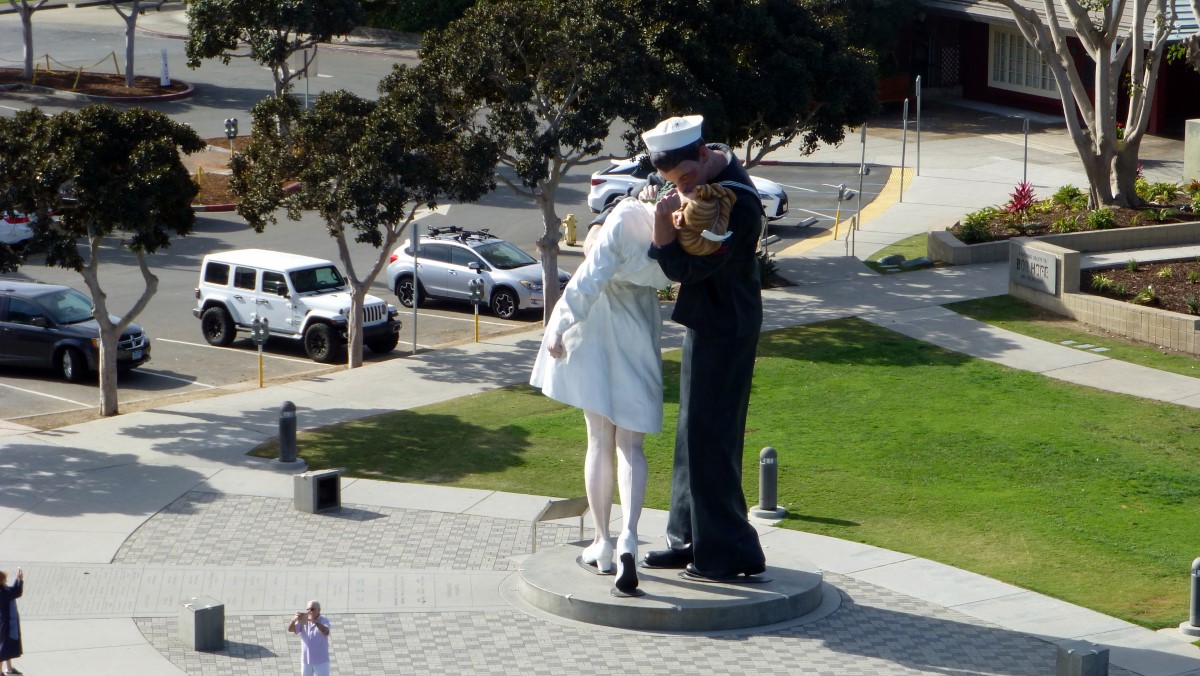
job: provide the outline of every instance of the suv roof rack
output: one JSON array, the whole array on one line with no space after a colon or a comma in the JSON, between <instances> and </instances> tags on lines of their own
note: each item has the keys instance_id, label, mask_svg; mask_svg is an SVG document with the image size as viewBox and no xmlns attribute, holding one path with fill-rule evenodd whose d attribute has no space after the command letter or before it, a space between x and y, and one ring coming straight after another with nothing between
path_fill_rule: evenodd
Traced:
<instances>
[{"instance_id":1,"label":"suv roof rack","mask_svg":"<svg viewBox=\"0 0 1200 676\"><path fill-rule=\"evenodd\" d=\"M428 234L429 237L454 239L464 243L470 240L483 241L491 239L497 239L498 237L490 233L489 229L471 230L467 230L457 226L430 227Z\"/></svg>"}]
</instances>

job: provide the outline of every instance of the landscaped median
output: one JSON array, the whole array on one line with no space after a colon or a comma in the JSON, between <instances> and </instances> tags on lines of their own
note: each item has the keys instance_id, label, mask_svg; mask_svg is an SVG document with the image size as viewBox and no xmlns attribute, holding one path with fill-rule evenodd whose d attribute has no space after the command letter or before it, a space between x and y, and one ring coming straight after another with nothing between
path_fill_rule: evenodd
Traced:
<instances>
[{"instance_id":1,"label":"landscaped median","mask_svg":"<svg viewBox=\"0 0 1200 676\"><path fill-rule=\"evenodd\" d=\"M742 472L748 497L756 496L758 449L772 445L779 453L779 503L790 511L782 526L880 546L939 561L1155 628L1173 626L1187 618L1190 562L1196 557L1195 516L1200 509L1200 454L1194 437L1195 410L1085 388L946 351L859 320L843 320L766 333L760 342ZM396 412L300 434L299 451L311 467L344 467L354 476L567 497L583 494L584 423L580 411L547 399L529 387L511 387L412 410ZM678 395L679 352L665 355L665 432L645 440L650 473L646 505L667 509ZM276 458L278 449L268 445L258 453ZM656 533L642 536L656 547Z\"/></svg>"}]
</instances>

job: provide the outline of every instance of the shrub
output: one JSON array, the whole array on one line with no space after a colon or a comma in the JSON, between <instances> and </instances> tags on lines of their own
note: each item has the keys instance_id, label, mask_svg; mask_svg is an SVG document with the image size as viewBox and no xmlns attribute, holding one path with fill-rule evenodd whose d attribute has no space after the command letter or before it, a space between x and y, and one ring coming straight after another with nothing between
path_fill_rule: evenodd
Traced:
<instances>
[{"instance_id":1,"label":"shrub","mask_svg":"<svg viewBox=\"0 0 1200 676\"><path fill-rule=\"evenodd\" d=\"M1174 200L1175 196L1179 191L1178 184L1167 182L1149 182L1144 179L1137 179L1135 183L1135 189L1138 197L1148 202L1155 203L1168 203Z\"/></svg>"},{"instance_id":2,"label":"shrub","mask_svg":"<svg viewBox=\"0 0 1200 676\"><path fill-rule=\"evenodd\" d=\"M967 244L984 242L992 240L991 221L999 215L999 210L994 207L986 207L977 211L966 214L960 222L958 236L960 240Z\"/></svg>"},{"instance_id":3,"label":"shrub","mask_svg":"<svg viewBox=\"0 0 1200 676\"><path fill-rule=\"evenodd\" d=\"M1189 182L1183 189L1194 201L1196 197L1200 197L1200 180L1193 178Z\"/></svg>"},{"instance_id":4,"label":"shrub","mask_svg":"<svg viewBox=\"0 0 1200 676\"><path fill-rule=\"evenodd\" d=\"M1145 305L1154 303L1157 299L1153 286L1148 286L1139 292L1129 301L1135 304Z\"/></svg>"},{"instance_id":5,"label":"shrub","mask_svg":"<svg viewBox=\"0 0 1200 676\"><path fill-rule=\"evenodd\" d=\"M1190 205L1193 213L1200 213L1200 194L1198 194L1194 196L1193 195Z\"/></svg>"},{"instance_id":6,"label":"shrub","mask_svg":"<svg viewBox=\"0 0 1200 676\"><path fill-rule=\"evenodd\" d=\"M1129 294L1128 288L1123 282L1117 282L1112 287L1112 291L1117 295L1124 296Z\"/></svg>"},{"instance_id":7,"label":"shrub","mask_svg":"<svg viewBox=\"0 0 1200 676\"><path fill-rule=\"evenodd\" d=\"M1087 205L1088 195L1074 185L1068 184L1059 188L1050 199L1051 203L1065 208L1081 210L1086 209Z\"/></svg>"},{"instance_id":8,"label":"shrub","mask_svg":"<svg viewBox=\"0 0 1200 676\"><path fill-rule=\"evenodd\" d=\"M1136 212L1130 216L1129 222L1132 227L1141 226L1144 220L1144 216L1143 212Z\"/></svg>"},{"instance_id":9,"label":"shrub","mask_svg":"<svg viewBox=\"0 0 1200 676\"><path fill-rule=\"evenodd\" d=\"M1127 259L1125 267L1127 271L1131 272L1135 272L1139 270L1140 266L1139 262L1135 259Z\"/></svg>"},{"instance_id":10,"label":"shrub","mask_svg":"<svg viewBox=\"0 0 1200 676\"><path fill-rule=\"evenodd\" d=\"M1075 232L1081 229L1080 222L1080 216L1064 216L1057 219L1051 224L1051 231L1059 234L1066 233Z\"/></svg>"},{"instance_id":11,"label":"shrub","mask_svg":"<svg viewBox=\"0 0 1200 676\"><path fill-rule=\"evenodd\" d=\"M1158 270L1157 275L1160 278L1169 278L1173 276L1173 268L1169 265Z\"/></svg>"},{"instance_id":12,"label":"shrub","mask_svg":"<svg viewBox=\"0 0 1200 676\"><path fill-rule=\"evenodd\" d=\"M1187 282L1194 284L1200 282L1200 271L1194 270L1189 270L1187 274Z\"/></svg>"},{"instance_id":13,"label":"shrub","mask_svg":"<svg viewBox=\"0 0 1200 676\"><path fill-rule=\"evenodd\" d=\"M1192 315L1200 314L1200 300L1194 295L1190 295L1185 298L1185 304L1189 314L1194 314Z\"/></svg>"},{"instance_id":14,"label":"shrub","mask_svg":"<svg viewBox=\"0 0 1200 676\"><path fill-rule=\"evenodd\" d=\"M1086 217L1086 220L1090 229L1097 230L1111 229L1116 227L1116 222L1114 213L1111 209L1105 208L1101 208L1089 212Z\"/></svg>"},{"instance_id":15,"label":"shrub","mask_svg":"<svg viewBox=\"0 0 1200 676\"><path fill-rule=\"evenodd\" d=\"M1092 289L1098 292L1105 292L1113 287L1113 281L1111 278L1101 274L1097 274L1092 276L1090 284Z\"/></svg>"}]
</instances>

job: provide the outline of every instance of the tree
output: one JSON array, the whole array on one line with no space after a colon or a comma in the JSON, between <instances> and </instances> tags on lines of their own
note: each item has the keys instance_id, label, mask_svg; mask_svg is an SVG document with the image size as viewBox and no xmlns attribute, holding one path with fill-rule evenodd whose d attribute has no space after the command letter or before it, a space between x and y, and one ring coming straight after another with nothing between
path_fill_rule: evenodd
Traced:
<instances>
[{"instance_id":1,"label":"tree","mask_svg":"<svg viewBox=\"0 0 1200 676\"><path fill-rule=\"evenodd\" d=\"M128 11L122 10L120 3L129 4L129 0L109 0L110 4L126 24L125 35L125 81L127 87L133 87L135 76L134 48L136 32L136 21L143 11L141 0L132 0L131 5Z\"/></svg>"},{"instance_id":2,"label":"tree","mask_svg":"<svg viewBox=\"0 0 1200 676\"><path fill-rule=\"evenodd\" d=\"M653 98L657 72L647 57L625 0L503 0L475 5L444 30L426 33L420 53L421 68L454 85L461 111L458 116L500 149L498 180L518 194L533 200L542 214L544 233L536 242L542 265L546 318L559 298L558 264L560 222L555 210L556 191L563 176L572 168L599 153L614 121L622 119L635 129L645 129L657 121Z\"/></svg>"},{"instance_id":3,"label":"tree","mask_svg":"<svg viewBox=\"0 0 1200 676\"><path fill-rule=\"evenodd\" d=\"M1173 5L1164 0L1060 0L1063 20L1054 0L1043 0L1043 15L1015 0L992 0L1010 9L1023 36L1039 53L1052 72L1063 105L1067 127L1079 153L1090 187L1090 206L1110 205L1135 206L1140 202L1135 189L1140 144L1146 132L1166 40L1175 20ZM1091 92L1082 80L1067 41L1072 31L1096 69ZM1118 98L1124 90L1127 106L1122 129L1117 124ZM1121 19L1130 13L1133 21L1126 32L1122 32Z\"/></svg>"},{"instance_id":4,"label":"tree","mask_svg":"<svg viewBox=\"0 0 1200 676\"><path fill-rule=\"evenodd\" d=\"M798 141L805 155L816 150L820 143L837 145L844 139L845 129L865 122L877 110L875 58L871 52L851 45L847 19L853 15L845 2L770 0L748 3L737 0L717 0L701 3L684 0L657 0L641 5L641 20L652 53L670 76L662 100L666 114L704 114L706 139L744 148L743 164L755 167L768 153Z\"/></svg>"},{"instance_id":5,"label":"tree","mask_svg":"<svg viewBox=\"0 0 1200 676\"><path fill-rule=\"evenodd\" d=\"M28 0L8 0L9 3L18 14L21 20L23 34L24 56L23 78L32 80L33 75L33 63L32 14L46 4L47 0L37 0L31 5Z\"/></svg>"},{"instance_id":6,"label":"tree","mask_svg":"<svg viewBox=\"0 0 1200 676\"><path fill-rule=\"evenodd\" d=\"M0 145L0 167L5 167L6 188L0 195L5 205L39 216L31 221L34 232L33 246L45 253L45 264L75 269L81 274L95 304L93 315L100 327L100 414L107 416L118 413L116 353L118 336L140 314L156 291L158 280L149 267L147 255L170 246L172 238L189 234L195 218L191 203L198 190L180 159L180 151L191 154L205 148L205 143L191 128L154 111L136 107L121 112L107 105L89 105L76 112L65 112L50 118L35 108L0 124L0 139L18 138L16 146ZM134 253L146 287L126 315L113 319L98 277L102 258L114 244ZM7 173L12 159L19 160L13 173ZM53 220L47 217L52 209L58 212ZM22 153L19 159L9 153Z\"/></svg>"},{"instance_id":7,"label":"tree","mask_svg":"<svg viewBox=\"0 0 1200 676\"><path fill-rule=\"evenodd\" d=\"M257 232L276 221L275 212L282 207L290 220L300 220L302 210L317 210L334 240L351 286L351 317L348 323L349 368L361 367L363 306L368 289L387 262L392 249L422 207L435 205L441 199L472 201L494 187L491 178L496 153L487 140L470 135L448 115L443 115L438 87L420 79L420 73L405 69L388 76L391 94L374 103L342 90L319 95L312 110L303 111L292 97L268 97L252 109L255 133L250 148L232 157L232 189L242 198L237 210ZM352 244L369 245L378 250L372 266L362 275L349 257ZM296 178L300 188L289 195L281 188L285 179Z\"/></svg>"},{"instance_id":8,"label":"tree","mask_svg":"<svg viewBox=\"0 0 1200 676\"><path fill-rule=\"evenodd\" d=\"M274 95L279 96L291 89L293 79L306 72L316 54L315 46L336 36L346 34L362 22L362 10L357 0L190 0L188 4L188 38L186 49L189 68L197 68L204 59L218 58L227 66L232 58L248 58L271 70L275 84ZM289 64L292 54L314 47L311 54L307 53L302 67L293 71ZM246 51L238 52L245 45Z\"/></svg>"}]
</instances>

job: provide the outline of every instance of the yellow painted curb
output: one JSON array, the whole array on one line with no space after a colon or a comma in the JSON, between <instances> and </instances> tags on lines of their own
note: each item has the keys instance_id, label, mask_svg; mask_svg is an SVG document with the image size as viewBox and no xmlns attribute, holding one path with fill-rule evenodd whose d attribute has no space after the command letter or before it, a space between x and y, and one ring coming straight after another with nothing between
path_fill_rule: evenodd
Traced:
<instances>
[{"instance_id":1,"label":"yellow painted curb","mask_svg":"<svg viewBox=\"0 0 1200 676\"><path fill-rule=\"evenodd\" d=\"M906 168L902 171L893 169L882 190L873 200L862 209L859 226L885 212L899 201L902 180L904 187L908 187L915 173L914 168ZM849 233L853 219L849 218L843 220L834 227L824 230L820 234L800 241L777 253L776 256L792 256L802 254L833 239L835 231L844 237Z\"/></svg>"}]
</instances>

